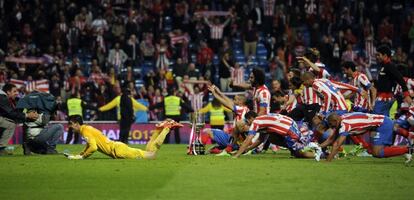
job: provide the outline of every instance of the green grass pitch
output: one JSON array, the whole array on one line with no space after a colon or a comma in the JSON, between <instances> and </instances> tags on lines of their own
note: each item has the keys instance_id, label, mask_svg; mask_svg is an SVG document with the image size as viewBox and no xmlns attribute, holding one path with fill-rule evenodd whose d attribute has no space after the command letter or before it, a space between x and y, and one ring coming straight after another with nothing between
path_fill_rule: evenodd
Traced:
<instances>
[{"instance_id":1,"label":"green grass pitch","mask_svg":"<svg viewBox=\"0 0 414 200\"><path fill-rule=\"evenodd\" d=\"M23 156L19 147L16 151L14 156L0 156L0 199L126 199L221 199L225 200L232 199L345 199L414 199L414 167L406 167L403 163L403 157L380 159L365 157L349 157L329 163L310 160L290 158L288 151L280 151L276 154L270 153L246 156L236 159L228 157L217 157L212 155L200 156L190 156L186 155L185 145L163 145L156 160L116 160L97 152L89 158L84 160L68 160L62 155L43 155ZM73 153L77 153L84 148L80 145L58 145L58 151L68 149Z\"/></svg>"}]
</instances>

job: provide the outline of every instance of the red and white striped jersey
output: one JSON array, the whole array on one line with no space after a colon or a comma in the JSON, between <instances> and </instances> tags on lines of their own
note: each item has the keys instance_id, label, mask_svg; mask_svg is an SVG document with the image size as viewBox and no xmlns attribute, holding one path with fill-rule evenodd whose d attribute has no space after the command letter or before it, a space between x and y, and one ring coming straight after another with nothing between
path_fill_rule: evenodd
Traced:
<instances>
[{"instance_id":1,"label":"red and white striped jersey","mask_svg":"<svg viewBox=\"0 0 414 200\"><path fill-rule=\"evenodd\" d=\"M68 30L69 29L67 25L65 24L67 23L61 22L63 23L58 23L57 25L60 31L63 31L61 32L66 33Z\"/></svg>"},{"instance_id":2,"label":"red and white striped jersey","mask_svg":"<svg viewBox=\"0 0 414 200\"><path fill-rule=\"evenodd\" d=\"M196 94L185 93L187 97L191 103L192 109L193 107L194 111L196 111L200 110L203 106L203 104L204 92L200 92Z\"/></svg>"},{"instance_id":3,"label":"red and white striped jersey","mask_svg":"<svg viewBox=\"0 0 414 200\"><path fill-rule=\"evenodd\" d=\"M314 73L316 77L316 78L320 79L322 78L329 79L331 76L327 70L325 68L325 64L322 63L318 61L318 62L313 63L318 67L319 67L320 71L318 72L314 71L313 68L309 68L309 71Z\"/></svg>"},{"instance_id":4,"label":"red and white striped jersey","mask_svg":"<svg viewBox=\"0 0 414 200\"><path fill-rule=\"evenodd\" d=\"M263 0L263 6L264 16L273 16L274 14L274 9L276 0Z\"/></svg>"},{"instance_id":5,"label":"red and white striped jersey","mask_svg":"<svg viewBox=\"0 0 414 200\"><path fill-rule=\"evenodd\" d=\"M345 99L339 90L339 89L334 86L332 82L327 79L315 79L313 84L312 86L315 91L323 96L323 104L321 110L325 112L331 111L348 110L348 106L345 100Z\"/></svg>"},{"instance_id":6,"label":"red and white striped jersey","mask_svg":"<svg viewBox=\"0 0 414 200\"><path fill-rule=\"evenodd\" d=\"M359 90L359 88L353 85L337 81L330 80L330 81L334 87L335 86L337 89L341 90L348 91L346 90L353 92L358 92Z\"/></svg>"},{"instance_id":7,"label":"red and white striped jersey","mask_svg":"<svg viewBox=\"0 0 414 200\"><path fill-rule=\"evenodd\" d=\"M410 78L404 77L404 80L408 89L408 91L410 95L414 95L413 89L414 87L414 79ZM394 91L394 95L403 95L403 91L401 86L398 83ZM405 102L402 102L400 108L404 110L409 109L409 105Z\"/></svg>"},{"instance_id":8,"label":"red and white striped jersey","mask_svg":"<svg viewBox=\"0 0 414 200\"><path fill-rule=\"evenodd\" d=\"M297 101L296 96L293 101L288 104L286 104L284 109L289 113L294 109L295 109L297 105ZM287 99L289 99L289 95L287 95Z\"/></svg>"},{"instance_id":9,"label":"red and white striped jersey","mask_svg":"<svg viewBox=\"0 0 414 200\"><path fill-rule=\"evenodd\" d=\"M270 92L265 84L257 88L254 88L253 97L253 106L254 112L258 113L260 109L260 107L265 107L265 112L267 115L270 111L270 101L271 97Z\"/></svg>"},{"instance_id":10,"label":"red and white striped jersey","mask_svg":"<svg viewBox=\"0 0 414 200\"><path fill-rule=\"evenodd\" d=\"M225 26L222 24L217 25L215 24L209 24L210 30L210 35L211 39L222 39L223 35L223 31Z\"/></svg>"},{"instance_id":11,"label":"red and white striped jersey","mask_svg":"<svg viewBox=\"0 0 414 200\"><path fill-rule=\"evenodd\" d=\"M349 84L341 82L331 80L332 83L342 94L343 95L345 96L349 94L360 92L359 88Z\"/></svg>"},{"instance_id":12,"label":"red and white striped jersey","mask_svg":"<svg viewBox=\"0 0 414 200\"><path fill-rule=\"evenodd\" d=\"M237 68L237 69L232 67L231 70L231 77L233 81L233 83L238 84L240 84L244 82L244 75L245 71L243 67Z\"/></svg>"},{"instance_id":13,"label":"red and white striped jersey","mask_svg":"<svg viewBox=\"0 0 414 200\"><path fill-rule=\"evenodd\" d=\"M245 115L249 110L250 109L246 106L242 106L234 105L233 111L235 114L235 120L234 120L235 122L240 121L245 119Z\"/></svg>"},{"instance_id":14,"label":"red and white striped jersey","mask_svg":"<svg viewBox=\"0 0 414 200\"><path fill-rule=\"evenodd\" d=\"M412 78L410 78L404 77L404 81L406 82L406 85L411 96L412 95L414 94L414 79ZM401 94L403 93L402 88L399 84L398 84L395 89L394 94Z\"/></svg>"},{"instance_id":15,"label":"red and white striped jersey","mask_svg":"<svg viewBox=\"0 0 414 200\"><path fill-rule=\"evenodd\" d=\"M354 113L350 113L342 115L341 117L342 121L341 120L340 126L338 130L338 133L345 136L349 134L354 135L362 134L374 128L376 128L383 124L385 116L381 115L363 113L355 112Z\"/></svg>"},{"instance_id":16,"label":"red and white striped jersey","mask_svg":"<svg viewBox=\"0 0 414 200\"><path fill-rule=\"evenodd\" d=\"M279 114L275 114L271 113L273 114L259 116L255 118L250 126L249 130L249 134L256 134L257 131L265 129L267 132L274 133L278 134L282 136L289 136L294 140L296 140L300 137L290 130L293 125L297 126L293 119L287 116Z\"/></svg>"},{"instance_id":17,"label":"red and white striped jersey","mask_svg":"<svg viewBox=\"0 0 414 200\"><path fill-rule=\"evenodd\" d=\"M352 84L358 88L364 89L367 91L368 95L368 99L365 99L361 94L357 93L354 100L354 105L361 108L368 109L371 101L370 96L370 89L372 85L367 76L364 74L360 72L355 72L354 75L354 77L352 81Z\"/></svg>"},{"instance_id":18,"label":"red and white striped jersey","mask_svg":"<svg viewBox=\"0 0 414 200\"><path fill-rule=\"evenodd\" d=\"M301 99L302 103L307 105L316 104L321 104L321 100L320 98L316 92L312 87L304 87L302 92Z\"/></svg>"},{"instance_id":19,"label":"red and white striped jersey","mask_svg":"<svg viewBox=\"0 0 414 200\"><path fill-rule=\"evenodd\" d=\"M411 105L409 108L409 113L414 116L414 105Z\"/></svg>"}]
</instances>

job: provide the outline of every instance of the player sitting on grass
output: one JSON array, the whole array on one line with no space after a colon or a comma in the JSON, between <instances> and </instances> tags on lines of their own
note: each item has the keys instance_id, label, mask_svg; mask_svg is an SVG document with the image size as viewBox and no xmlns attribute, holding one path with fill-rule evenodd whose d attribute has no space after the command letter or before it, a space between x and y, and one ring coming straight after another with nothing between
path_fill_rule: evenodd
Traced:
<instances>
[{"instance_id":1,"label":"player sitting on grass","mask_svg":"<svg viewBox=\"0 0 414 200\"><path fill-rule=\"evenodd\" d=\"M90 156L96 151L101 152L115 159L120 158L130 158L137 159L135 158L154 159L156 156L156 152L158 151L166 136L170 131L171 128L182 127L183 125L174 121L175 120L168 119L156 125L156 129L146 146L146 149L144 150L128 147L125 143L112 141L103 135L101 131L89 125L82 124L84 123L80 115L69 116L69 127L73 129L75 133L80 134L85 139L87 143L85 149L78 155L72 155L64 154L70 159L82 159L86 158Z\"/></svg>"},{"instance_id":2,"label":"player sitting on grass","mask_svg":"<svg viewBox=\"0 0 414 200\"><path fill-rule=\"evenodd\" d=\"M336 113L332 113L327 117L328 123L330 128L334 129L336 140L333 144L332 150L327 159L327 161L332 161L338 150L345 140L348 135L357 135L362 134L368 131L371 137L371 144L370 148L373 156L379 158L391 157L405 154L406 158L406 164L410 163L412 160L413 147L390 146L393 141L393 122L388 116L362 113L354 112L356 113L351 113L340 116Z\"/></svg>"},{"instance_id":3,"label":"player sitting on grass","mask_svg":"<svg viewBox=\"0 0 414 200\"><path fill-rule=\"evenodd\" d=\"M317 151L317 155L321 153L320 147L316 144L311 142L308 136L303 136L300 131L295 121L289 117L284 115L276 114L271 113L266 115L258 116L255 112L249 111L245 116L247 123L250 127L246 138L238 151L234 156L236 158L240 156L246 150L254 148L262 142L259 140L260 132L258 131L265 131L270 134L278 134L284 137L284 141L286 145L291 152L295 157L304 158L316 158L316 154L312 152L304 151L305 147L313 148Z\"/></svg>"}]
</instances>

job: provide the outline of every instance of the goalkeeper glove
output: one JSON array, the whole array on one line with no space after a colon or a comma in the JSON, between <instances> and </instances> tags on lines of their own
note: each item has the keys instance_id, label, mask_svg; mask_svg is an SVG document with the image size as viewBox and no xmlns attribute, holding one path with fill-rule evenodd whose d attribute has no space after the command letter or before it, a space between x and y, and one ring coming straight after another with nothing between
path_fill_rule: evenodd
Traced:
<instances>
[{"instance_id":1,"label":"goalkeeper glove","mask_svg":"<svg viewBox=\"0 0 414 200\"><path fill-rule=\"evenodd\" d=\"M79 155L68 155L67 158L71 160L76 160L83 159L83 156Z\"/></svg>"}]
</instances>

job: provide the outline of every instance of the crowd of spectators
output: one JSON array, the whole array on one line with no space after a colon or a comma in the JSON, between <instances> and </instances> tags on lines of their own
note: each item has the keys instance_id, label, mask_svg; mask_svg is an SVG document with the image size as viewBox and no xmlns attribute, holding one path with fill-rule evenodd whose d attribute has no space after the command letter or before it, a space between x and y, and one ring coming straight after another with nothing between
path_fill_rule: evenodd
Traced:
<instances>
[{"instance_id":1,"label":"crowd of spectators","mask_svg":"<svg viewBox=\"0 0 414 200\"><path fill-rule=\"evenodd\" d=\"M296 61L296 57L303 55L307 47L314 47L319 50L321 61L336 78L342 78L340 64L344 61L352 61L373 80L376 71L375 50L379 43L389 44L394 50L393 61L404 64L413 73L414 33L414 21L413 2L408 0L367 0L363 1L315 0L142 0L93 0L89 1L75 0L20 0L12 1L0 0L0 84L2 85L11 79L24 80L34 80L49 79L49 92L57 97L60 112L54 118L58 120L65 120L64 103L71 93L81 90L81 96L84 101L99 107L106 104L120 93L122 87L128 87L135 99L143 99L154 105L160 102L167 93L167 88L175 87L181 91L179 95L186 101L194 100L196 94L205 105L209 98L204 82L210 81L218 86L225 92L232 92L231 82L239 83L245 80L252 67L262 68L266 71L269 87L272 80L277 80L274 87L287 88L287 75L291 68L303 69L302 64ZM116 120L116 113L96 113L88 111L85 120ZM161 109L154 109L149 112L149 120L158 120L163 117ZM191 102L194 107L200 107L197 102ZM21 89L22 95L28 90Z\"/></svg>"}]
</instances>

